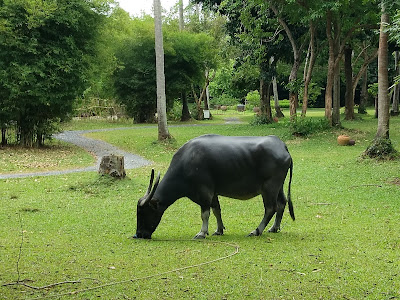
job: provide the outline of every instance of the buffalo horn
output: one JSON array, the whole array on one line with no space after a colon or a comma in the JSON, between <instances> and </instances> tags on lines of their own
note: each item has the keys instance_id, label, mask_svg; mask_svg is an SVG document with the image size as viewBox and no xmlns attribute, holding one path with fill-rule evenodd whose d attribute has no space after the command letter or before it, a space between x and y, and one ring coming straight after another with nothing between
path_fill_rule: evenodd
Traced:
<instances>
[{"instance_id":1,"label":"buffalo horn","mask_svg":"<svg viewBox=\"0 0 400 300\"><path fill-rule=\"evenodd\" d=\"M154 175L155 173L153 168L151 172L150 182L146 193L145 196L149 195L151 191L153 183L154 177Z\"/></svg>"},{"instance_id":2,"label":"buffalo horn","mask_svg":"<svg viewBox=\"0 0 400 300\"><path fill-rule=\"evenodd\" d=\"M146 194L142 199L139 204L141 206L145 205L149 200L151 200L156 190L160 180L160 172L159 172L153 187L152 186L154 178L154 171L153 169L151 175L150 184L148 190Z\"/></svg>"}]
</instances>

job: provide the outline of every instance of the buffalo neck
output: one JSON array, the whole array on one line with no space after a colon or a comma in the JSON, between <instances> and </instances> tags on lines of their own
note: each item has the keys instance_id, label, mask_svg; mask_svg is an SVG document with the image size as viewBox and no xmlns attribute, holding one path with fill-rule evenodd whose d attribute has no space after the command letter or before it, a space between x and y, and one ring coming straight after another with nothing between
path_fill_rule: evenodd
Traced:
<instances>
[{"instance_id":1,"label":"buffalo neck","mask_svg":"<svg viewBox=\"0 0 400 300\"><path fill-rule=\"evenodd\" d=\"M183 183L176 180L176 176L174 179L169 179L172 177L167 176L168 174L166 175L159 184L157 188L153 197L158 200L160 205L167 208L171 205L177 200L187 195L185 186Z\"/></svg>"}]
</instances>

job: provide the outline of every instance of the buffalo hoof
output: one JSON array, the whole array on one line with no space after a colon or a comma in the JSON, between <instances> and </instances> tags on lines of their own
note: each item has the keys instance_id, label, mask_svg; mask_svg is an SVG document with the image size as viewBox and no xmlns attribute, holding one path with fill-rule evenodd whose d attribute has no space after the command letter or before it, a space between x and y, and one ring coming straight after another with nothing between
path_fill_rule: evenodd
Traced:
<instances>
[{"instance_id":1,"label":"buffalo hoof","mask_svg":"<svg viewBox=\"0 0 400 300\"><path fill-rule=\"evenodd\" d=\"M215 231L213 234L213 236L222 236L223 234L223 232Z\"/></svg>"},{"instance_id":2,"label":"buffalo hoof","mask_svg":"<svg viewBox=\"0 0 400 300\"><path fill-rule=\"evenodd\" d=\"M250 237L255 236L260 236L261 235L258 229L255 230L251 232L246 236Z\"/></svg>"},{"instance_id":3,"label":"buffalo hoof","mask_svg":"<svg viewBox=\"0 0 400 300\"><path fill-rule=\"evenodd\" d=\"M272 233L276 233L280 232L280 227L272 227L267 231Z\"/></svg>"},{"instance_id":4,"label":"buffalo hoof","mask_svg":"<svg viewBox=\"0 0 400 300\"><path fill-rule=\"evenodd\" d=\"M206 234L203 232L199 232L196 236L195 235L193 239L205 239L206 238Z\"/></svg>"}]
</instances>

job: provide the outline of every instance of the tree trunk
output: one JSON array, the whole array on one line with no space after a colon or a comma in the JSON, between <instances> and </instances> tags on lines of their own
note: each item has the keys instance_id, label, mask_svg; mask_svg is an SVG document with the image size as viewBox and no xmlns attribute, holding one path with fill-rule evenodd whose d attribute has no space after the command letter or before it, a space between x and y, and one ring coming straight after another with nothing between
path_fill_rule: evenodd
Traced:
<instances>
[{"instance_id":1,"label":"tree trunk","mask_svg":"<svg viewBox=\"0 0 400 300\"><path fill-rule=\"evenodd\" d=\"M184 30L184 26L183 9L183 0L179 0L179 30L182 31Z\"/></svg>"},{"instance_id":2,"label":"tree trunk","mask_svg":"<svg viewBox=\"0 0 400 300\"><path fill-rule=\"evenodd\" d=\"M328 10L327 15L326 34L328 39L329 47L329 55L328 62L327 79L325 93L325 117L332 125L332 108L333 100L332 96L333 92L334 80L335 59L334 52L334 42L332 34L332 12Z\"/></svg>"},{"instance_id":3,"label":"tree trunk","mask_svg":"<svg viewBox=\"0 0 400 300\"><path fill-rule=\"evenodd\" d=\"M190 111L189 110L188 103L185 90L181 92L182 106L182 110L181 121L187 121L191 119ZM184 13L183 6L183 0L179 0L179 30L180 32L184 31L184 20L183 11Z\"/></svg>"},{"instance_id":4,"label":"tree trunk","mask_svg":"<svg viewBox=\"0 0 400 300\"><path fill-rule=\"evenodd\" d=\"M384 138L389 139L389 103L388 90L389 86L388 77L388 33L386 30L387 26L389 23L389 16L385 9L384 4L382 4L382 11L380 29L379 45L378 64L378 126L376 136L376 138Z\"/></svg>"},{"instance_id":5,"label":"tree trunk","mask_svg":"<svg viewBox=\"0 0 400 300\"><path fill-rule=\"evenodd\" d=\"M308 97L309 85L311 81L312 73L316 58L315 39L315 27L312 21L310 21L310 34L309 55L309 60L308 64L306 63L307 67L305 67L304 74L304 90L303 97L302 112L302 116L305 117L308 106Z\"/></svg>"},{"instance_id":6,"label":"tree trunk","mask_svg":"<svg viewBox=\"0 0 400 300\"><path fill-rule=\"evenodd\" d=\"M344 64L346 83L345 104L345 119L348 120L353 120L355 119L354 108L354 104L353 83L353 78L352 59L353 49L349 46L348 45L345 49L344 55L345 61L344 59Z\"/></svg>"},{"instance_id":7,"label":"tree trunk","mask_svg":"<svg viewBox=\"0 0 400 300\"><path fill-rule=\"evenodd\" d=\"M333 100L332 121L332 125L335 126L340 126L341 122L340 121L340 66L338 63L335 67L334 76L333 96Z\"/></svg>"},{"instance_id":8,"label":"tree trunk","mask_svg":"<svg viewBox=\"0 0 400 300\"><path fill-rule=\"evenodd\" d=\"M261 115L266 117L267 121L272 124L272 115L270 103L270 88L271 84L270 82L266 83L262 78L260 81L260 113Z\"/></svg>"},{"instance_id":9,"label":"tree trunk","mask_svg":"<svg viewBox=\"0 0 400 300\"><path fill-rule=\"evenodd\" d=\"M394 87L393 96L392 100L393 98L392 106L391 115L395 116L399 115L399 109L400 89L400 84L396 84ZM398 65L400 57L400 52L396 50L395 55L395 59L396 75L399 76L400 74L400 69Z\"/></svg>"},{"instance_id":10,"label":"tree trunk","mask_svg":"<svg viewBox=\"0 0 400 300\"><path fill-rule=\"evenodd\" d=\"M187 121L191 119L191 117L188 105L187 97L185 92L181 92L182 106L182 110L181 121Z\"/></svg>"},{"instance_id":11,"label":"tree trunk","mask_svg":"<svg viewBox=\"0 0 400 300\"><path fill-rule=\"evenodd\" d=\"M289 27L283 19L279 16L278 11L271 3L270 6L272 10L278 19L278 21L282 27L283 27L292 47L293 57L293 64L289 78L290 92L289 90L290 112L290 116L292 120L296 117L298 104L298 93L297 89L295 85L297 79L297 75L300 65L300 54L302 50L302 45L299 50L296 44L296 42Z\"/></svg>"},{"instance_id":12,"label":"tree trunk","mask_svg":"<svg viewBox=\"0 0 400 300\"><path fill-rule=\"evenodd\" d=\"M6 146L7 144L7 140L6 135L7 129L4 127L2 127L1 130L1 136L2 136L1 140L1 144L2 146Z\"/></svg>"},{"instance_id":13,"label":"tree trunk","mask_svg":"<svg viewBox=\"0 0 400 300\"><path fill-rule=\"evenodd\" d=\"M277 83L276 77L274 76L272 81L273 89L274 104L276 115L276 117L280 118L284 117L284 115L280 107L279 103L279 99Z\"/></svg>"},{"instance_id":14,"label":"tree trunk","mask_svg":"<svg viewBox=\"0 0 400 300\"><path fill-rule=\"evenodd\" d=\"M209 101L210 97L209 90L209 84L207 84L205 88L204 103L204 110L208 110L210 109L209 106ZM205 73L206 78L209 78L209 72L207 69Z\"/></svg>"},{"instance_id":15,"label":"tree trunk","mask_svg":"<svg viewBox=\"0 0 400 300\"><path fill-rule=\"evenodd\" d=\"M165 140L170 138L167 124L166 107L165 80L164 67L164 56L163 41L162 26L161 9L161 5L160 0L154 0L154 8L155 30L155 41L156 63L157 90L157 102L158 124L158 140Z\"/></svg>"},{"instance_id":16,"label":"tree trunk","mask_svg":"<svg viewBox=\"0 0 400 300\"><path fill-rule=\"evenodd\" d=\"M368 97L367 83L368 75L368 68L366 67L363 72L362 77L362 84L361 89L360 104L358 109L358 113L361 114L365 114L366 112L367 103Z\"/></svg>"}]
</instances>

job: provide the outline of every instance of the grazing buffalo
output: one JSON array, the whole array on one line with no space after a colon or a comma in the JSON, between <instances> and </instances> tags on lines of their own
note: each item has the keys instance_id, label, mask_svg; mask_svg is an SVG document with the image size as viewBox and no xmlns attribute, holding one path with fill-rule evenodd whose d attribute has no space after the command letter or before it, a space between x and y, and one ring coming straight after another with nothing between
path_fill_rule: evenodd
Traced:
<instances>
[{"instance_id":1,"label":"grazing buffalo","mask_svg":"<svg viewBox=\"0 0 400 300\"><path fill-rule=\"evenodd\" d=\"M295 219L290 193L293 168L292 159L285 144L277 136L255 137L242 136L236 137L213 135L205 135L193 139L184 144L175 154L167 171L161 182L159 173L153 187L154 170L152 170L150 182L147 192L138 202L137 209L137 230L134 238L150 238L160 222L165 210L179 198L188 197L201 207L202 228L195 238L205 238L208 233L208 222L211 208L217 220L217 229L213 235L222 235L225 228L221 216L221 210L218 195L237 199L246 200L261 194L262 196L265 210L263 219L257 228L250 232L249 236L260 236L267 225L276 212L275 224L268 230L272 232L278 232L286 204L288 201L290 214L293 220ZM283 187L288 170L290 170L290 177L288 189L288 200L284 194Z\"/></svg>"}]
</instances>

